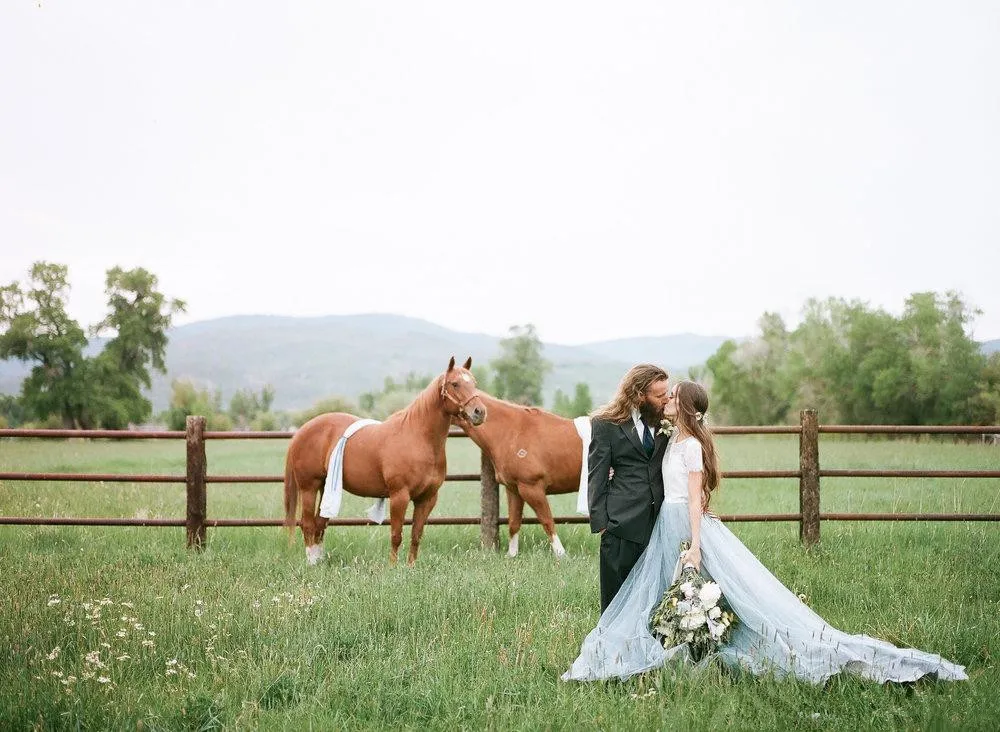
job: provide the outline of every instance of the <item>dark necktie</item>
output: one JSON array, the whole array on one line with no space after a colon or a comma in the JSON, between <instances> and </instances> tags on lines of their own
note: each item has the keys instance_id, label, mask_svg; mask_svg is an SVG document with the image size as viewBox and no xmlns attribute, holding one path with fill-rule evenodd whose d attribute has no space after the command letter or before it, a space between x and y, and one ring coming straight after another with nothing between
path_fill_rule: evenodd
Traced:
<instances>
[{"instance_id":1,"label":"dark necktie","mask_svg":"<svg viewBox=\"0 0 1000 732\"><path fill-rule=\"evenodd\" d=\"M643 438L642 440L647 456L652 456L654 445L654 439L650 429L643 420Z\"/></svg>"}]
</instances>

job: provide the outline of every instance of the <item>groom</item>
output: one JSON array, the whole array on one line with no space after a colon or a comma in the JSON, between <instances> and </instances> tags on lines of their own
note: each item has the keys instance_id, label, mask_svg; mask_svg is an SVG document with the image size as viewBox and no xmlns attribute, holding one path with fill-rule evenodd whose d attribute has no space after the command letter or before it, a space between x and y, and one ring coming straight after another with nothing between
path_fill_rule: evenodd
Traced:
<instances>
[{"instance_id":1,"label":"groom","mask_svg":"<svg viewBox=\"0 0 1000 732\"><path fill-rule=\"evenodd\" d=\"M629 370L623 378L612 401L592 414L592 437L589 448L589 477L588 484L591 530L601 534L600 562L601 612L606 609L647 545L664 496L664 489L661 464L668 437L658 432L667 398L668 375L662 368L642 363Z\"/></svg>"}]
</instances>

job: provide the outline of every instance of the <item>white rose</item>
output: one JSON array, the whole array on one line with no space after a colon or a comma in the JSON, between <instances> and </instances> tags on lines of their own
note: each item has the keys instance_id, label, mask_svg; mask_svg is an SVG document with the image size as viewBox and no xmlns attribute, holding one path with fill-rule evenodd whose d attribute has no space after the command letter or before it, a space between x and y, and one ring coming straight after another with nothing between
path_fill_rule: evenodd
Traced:
<instances>
[{"instance_id":1,"label":"white rose","mask_svg":"<svg viewBox=\"0 0 1000 732\"><path fill-rule=\"evenodd\" d=\"M692 583L689 581L681 584L679 588L686 598L691 598L694 594L694 588Z\"/></svg>"},{"instance_id":2,"label":"white rose","mask_svg":"<svg viewBox=\"0 0 1000 732\"><path fill-rule=\"evenodd\" d=\"M699 591L699 598L706 607L714 607L722 595L720 587L715 582L706 582Z\"/></svg>"},{"instance_id":3,"label":"white rose","mask_svg":"<svg viewBox=\"0 0 1000 732\"><path fill-rule=\"evenodd\" d=\"M699 611L684 615L680 621L680 628L684 630L694 630L704 625L707 621L706 613Z\"/></svg>"},{"instance_id":4,"label":"white rose","mask_svg":"<svg viewBox=\"0 0 1000 732\"><path fill-rule=\"evenodd\" d=\"M715 620L721 617L723 611L717 606L712 606L708 613L709 618Z\"/></svg>"},{"instance_id":5,"label":"white rose","mask_svg":"<svg viewBox=\"0 0 1000 732\"><path fill-rule=\"evenodd\" d=\"M711 635L713 639L718 640L724 633L726 629L726 626L722 624L710 623L709 627Z\"/></svg>"}]
</instances>

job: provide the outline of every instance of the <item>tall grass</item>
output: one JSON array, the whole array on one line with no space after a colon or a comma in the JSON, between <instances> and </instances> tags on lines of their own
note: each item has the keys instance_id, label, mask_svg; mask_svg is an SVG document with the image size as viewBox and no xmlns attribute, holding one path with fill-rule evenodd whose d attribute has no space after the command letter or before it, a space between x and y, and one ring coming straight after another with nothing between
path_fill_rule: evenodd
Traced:
<instances>
[{"instance_id":1,"label":"tall grass","mask_svg":"<svg viewBox=\"0 0 1000 732\"><path fill-rule=\"evenodd\" d=\"M327 562L306 568L301 543L274 528L210 529L206 552L186 552L183 528L0 526L0 640L0 729L303 729L659 729L850 729L994 729L999 718L1000 584L994 569L1000 559L1000 530L990 523L823 523L820 547L803 551L794 524L734 524L730 526L776 575L835 626L935 652L968 667L970 682L880 686L851 678L837 678L822 688L790 680L734 676L723 670L668 669L621 683L567 684L558 681L598 616L596 542L585 525L559 527L569 556L554 560L539 526L525 526L517 560L479 548L479 527L429 526L416 567L387 567L388 531L384 528L331 528L327 533ZM0 514L183 517L183 485L0 482ZM839 479L822 481L823 511L997 511L1000 480ZM0 441L0 470L184 473L183 442ZM830 439L822 437L820 456L825 467L997 468L1000 449L945 440ZM795 512L798 500L795 480L726 481L714 505L721 513ZM280 473L285 444L272 441L208 443L210 474ZM798 443L781 436L723 438L720 447L726 469L795 468ZM281 516L278 485L210 484L209 515L216 518ZM477 485L446 483L434 515L479 515ZM465 439L449 442L449 472L476 472L479 453ZM360 516L369 502L346 496L341 515ZM576 495L554 497L556 514L572 514Z\"/></svg>"}]
</instances>

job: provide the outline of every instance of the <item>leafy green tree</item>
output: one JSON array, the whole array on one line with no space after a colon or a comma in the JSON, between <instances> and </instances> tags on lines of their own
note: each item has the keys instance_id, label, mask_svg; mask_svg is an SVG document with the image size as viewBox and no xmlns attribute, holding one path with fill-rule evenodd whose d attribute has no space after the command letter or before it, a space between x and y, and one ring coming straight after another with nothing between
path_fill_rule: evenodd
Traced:
<instances>
[{"instance_id":1,"label":"leafy green tree","mask_svg":"<svg viewBox=\"0 0 1000 732\"><path fill-rule=\"evenodd\" d=\"M252 425L260 415L269 413L275 396L274 386L267 384L261 390L259 394L250 389L240 389L231 397L229 411L229 415L235 424L245 428Z\"/></svg>"},{"instance_id":2,"label":"leafy green tree","mask_svg":"<svg viewBox=\"0 0 1000 732\"><path fill-rule=\"evenodd\" d=\"M184 430L186 426L186 417L190 415L205 416L207 425L211 429L229 430L232 425L231 419L223 413L221 391L217 390L212 394L206 389L200 389L189 380L174 380L171 385L171 395L169 407L163 416L170 430Z\"/></svg>"},{"instance_id":3,"label":"leafy green tree","mask_svg":"<svg viewBox=\"0 0 1000 732\"><path fill-rule=\"evenodd\" d=\"M493 396L494 392L491 373L487 367L475 363L472 367L471 372L476 381L478 389Z\"/></svg>"},{"instance_id":4,"label":"leafy green tree","mask_svg":"<svg viewBox=\"0 0 1000 732\"><path fill-rule=\"evenodd\" d=\"M977 394L974 400L972 421L974 424L993 425L1000 424L1000 352L994 352L988 358L983 368L978 386Z\"/></svg>"},{"instance_id":5,"label":"leafy green tree","mask_svg":"<svg viewBox=\"0 0 1000 732\"><path fill-rule=\"evenodd\" d=\"M436 378L430 374L421 374L411 371L406 374L402 381L397 381L391 377L385 377L382 391L371 391L361 394L359 398L360 415L376 419L384 419L393 413L406 407Z\"/></svg>"},{"instance_id":6,"label":"leafy green tree","mask_svg":"<svg viewBox=\"0 0 1000 732\"><path fill-rule=\"evenodd\" d=\"M929 292L910 295L901 318L859 302L832 298L825 301L808 300L802 323L790 335L776 316L763 316L760 336L742 344L727 341L706 363L712 375L713 400L725 417L736 423L770 423L794 418L793 408L816 407L824 422L907 424L953 424L981 420L991 412L991 377L985 375L987 362L966 330L975 314L953 291L942 296Z\"/></svg>"},{"instance_id":7,"label":"leafy green tree","mask_svg":"<svg viewBox=\"0 0 1000 732\"><path fill-rule=\"evenodd\" d=\"M56 415L67 428L107 427L119 428L148 419L152 407L141 391L150 386L150 367L165 373L164 354L172 315L185 309L182 301L166 299L157 289L157 277L140 268L126 271L116 267L108 271L106 280L109 314L91 330L93 335L106 334L110 337L100 355L87 358L83 352L88 341L81 326L67 315L65 306L68 293L67 266L37 261L30 270L29 283L23 290L17 281L0 289L0 358L37 362L22 386L21 401L28 414L42 421Z\"/></svg>"},{"instance_id":8,"label":"leafy green tree","mask_svg":"<svg viewBox=\"0 0 1000 732\"><path fill-rule=\"evenodd\" d=\"M58 415L67 429L84 425L89 367L82 352L87 342L83 329L65 312L69 288L66 266L37 262L31 267L29 283L24 290L15 282L0 288L0 359L17 359L28 362L38 362L22 385L21 403L31 417L43 419L52 414Z\"/></svg>"},{"instance_id":9,"label":"leafy green tree","mask_svg":"<svg viewBox=\"0 0 1000 732\"><path fill-rule=\"evenodd\" d=\"M14 395L0 394L0 428L14 428L19 426L25 422L26 416L25 411L19 400Z\"/></svg>"},{"instance_id":10,"label":"leafy green tree","mask_svg":"<svg viewBox=\"0 0 1000 732\"><path fill-rule=\"evenodd\" d=\"M569 418L587 415L593 408L593 402L588 384L580 382L575 385L574 398L571 399L558 388L555 393L552 411L556 414Z\"/></svg>"},{"instance_id":11,"label":"leafy green tree","mask_svg":"<svg viewBox=\"0 0 1000 732\"><path fill-rule=\"evenodd\" d=\"M721 417L721 421L739 424L773 423L783 421L788 417L791 404L792 387L788 377L787 354L790 337L780 316L772 313L765 313L759 321L761 336L739 344L732 340L726 341L705 364L712 374L713 410Z\"/></svg>"},{"instance_id":12,"label":"leafy green tree","mask_svg":"<svg viewBox=\"0 0 1000 732\"><path fill-rule=\"evenodd\" d=\"M551 364L542 357L543 346L532 323L522 326L514 326L510 328L508 337L500 341L501 355L489 363L493 373L492 384L495 396L517 403L527 405L542 405L542 390L545 376L551 369Z\"/></svg>"},{"instance_id":13,"label":"leafy green tree","mask_svg":"<svg viewBox=\"0 0 1000 732\"><path fill-rule=\"evenodd\" d=\"M932 292L913 293L908 300L900 323L909 347L912 374L914 414L925 423L958 423L969 417L979 391L978 386L986 361L977 343L966 334L967 326L978 312L967 306L955 292L947 292L943 298Z\"/></svg>"},{"instance_id":14,"label":"leafy green tree","mask_svg":"<svg viewBox=\"0 0 1000 732\"><path fill-rule=\"evenodd\" d=\"M351 401L339 396L332 396L317 402L312 406L307 409L295 414L292 419L295 425L300 426L311 419L321 414L332 412L342 412L352 414L359 414L358 408Z\"/></svg>"}]
</instances>

